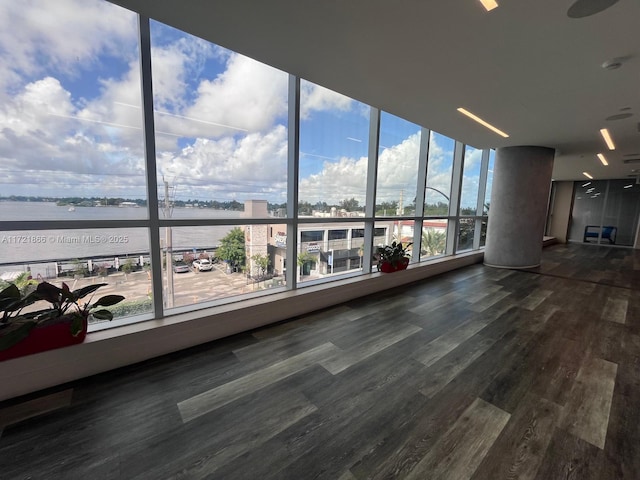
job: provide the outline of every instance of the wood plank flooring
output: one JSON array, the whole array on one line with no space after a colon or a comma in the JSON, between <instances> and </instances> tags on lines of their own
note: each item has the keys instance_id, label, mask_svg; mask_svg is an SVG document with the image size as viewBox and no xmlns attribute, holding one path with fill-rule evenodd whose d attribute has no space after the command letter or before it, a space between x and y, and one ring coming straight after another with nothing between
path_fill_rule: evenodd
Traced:
<instances>
[{"instance_id":1,"label":"wood plank flooring","mask_svg":"<svg viewBox=\"0 0 640 480\"><path fill-rule=\"evenodd\" d=\"M502 270L477 265L271 326L20 398L0 403L0 479L290 479L294 480L427 479L476 480L639 479L640 470L640 252L627 249L569 244L545 248L541 267L527 271Z\"/></svg>"}]
</instances>

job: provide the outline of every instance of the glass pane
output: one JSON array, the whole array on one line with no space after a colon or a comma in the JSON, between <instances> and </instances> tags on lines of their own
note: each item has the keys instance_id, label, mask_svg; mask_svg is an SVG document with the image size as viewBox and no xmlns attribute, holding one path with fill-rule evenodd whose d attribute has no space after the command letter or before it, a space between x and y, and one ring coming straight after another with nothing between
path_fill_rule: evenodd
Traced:
<instances>
[{"instance_id":1,"label":"glass pane","mask_svg":"<svg viewBox=\"0 0 640 480\"><path fill-rule=\"evenodd\" d=\"M570 230L569 239L573 241L594 243L598 242L599 228L601 224L604 202L604 198L606 191L607 181L588 181L581 183L575 182L574 200Z\"/></svg>"},{"instance_id":2,"label":"glass pane","mask_svg":"<svg viewBox=\"0 0 640 480\"><path fill-rule=\"evenodd\" d=\"M164 303L167 308L184 306L242 295L285 285L284 274L286 266L286 229L281 225L262 225L249 224L241 226L224 225L201 227L174 227L162 229ZM171 263L172 268L167 269L167 263Z\"/></svg>"},{"instance_id":3,"label":"glass pane","mask_svg":"<svg viewBox=\"0 0 640 480\"><path fill-rule=\"evenodd\" d=\"M461 218L459 221L459 230L458 243L456 251L461 251L468 250L473 248L473 243L475 231L475 225L476 221L472 218Z\"/></svg>"},{"instance_id":4,"label":"glass pane","mask_svg":"<svg viewBox=\"0 0 640 480\"><path fill-rule=\"evenodd\" d=\"M449 211L449 203L451 188L455 141L441 134L431 131L430 136L428 159L427 177L425 197L424 215L432 215L436 216L448 215Z\"/></svg>"},{"instance_id":5,"label":"glass pane","mask_svg":"<svg viewBox=\"0 0 640 480\"><path fill-rule=\"evenodd\" d=\"M425 260L430 258L444 255L446 246L447 219L438 219L432 218L423 221L420 257L421 260Z\"/></svg>"},{"instance_id":6,"label":"glass pane","mask_svg":"<svg viewBox=\"0 0 640 480\"><path fill-rule=\"evenodd\" d=\"M381 115L377 186L376 205L376 216L391 216L414 215L420 146L421 127L382 111Z\"/></svg>"},{"instance_id":7,"label":"glass pane","mask_svg":"<svg viewBox=\"0 0 640 480\"><path fill-rule=\"evenodd\" d=\"M298 283L321 279L330 279L337 274L361 271L362 267L364 250L364 223L332 223L324 224L308 224L300 225L298 231L298 250L297 267Z\"/></svg>"},{"instance_id":8,"label":"glass pane","mask_svg":"<svg viewBox=\"0 0 640 480\"><path fill-rule=\"evenodd\" d=\"M329 214L333 216L357 216L364 211L366 188L366 179L368 159L369 107L361 103L307 81L301 80L299 204L298 209L300 216L311 216L314 212Z\"/></svg>"},{"instance_id":9,"label":"glass pane","mask_svg":"<svg viewBox=\"0 0 640 480\"><path fill-rule=\"evenodd\" d=\"M487 220L482 218L481 223L481 232L480 243L480 247L484 247L486 244L487 221Z\"/></svg>"},{"instance_id":10,"label":"glass pane","mask_svg":"<svg viewBox=\"0 0 640 480\"><path fill-rule=\"evenodd\" d=\"M495 150L491 149L489 155L487 178L485 198L483 205L483 215L488 215L490 207L491 200L491 196L493 180L494 169L495 159Z\"/></svg>"},{"instance_id":11,"label":"glass pane","mask_svg":"<svg viewBox=\"0 0 640 480\"><path fill-rule=\"evenodd\" d=\"M0 21L4 34L0 38L0 62L3 66L0 76L0 199L6 201L31 201L41 207L22 210L15 204L16 215L2 218L23 220L92 218L84 209L88 207L146 206L146 190L144 168L137 14L107 2L92 0L81 2L41 2L1 2ZM109 218L147 218L146 209L127 211L110 208Z\"/></svg>"},{"instance_id":12,"label":"glass pane","mask_svg":"<svg viewBox=\"0 0 640 480\"><path fill-rule=\"evenodd\" d=\"M261 200L269 202L269 211L283 213L286 206L287 158L287 101L288 75L284 72L152 20L151 24L152 56L158 180L158 193L161 200L161 217L168 218L172 207L191 208L186 214L190 218L225 218L228 211L243 212L247 200Z\"/></svg>"},{"instance_id":13,"label":"glass pane","mask_svg":"<svg viewBox=\"0 0 640 480\"><path fill-rule=\"evenodd\" d=\"M606 244L611 244L633 246L637 229L637 223L639 214L640 200L640 185L636 185L635 180L610 180L606 206L604 214L601 243Z\"/></svg>"},{"instance_id":14,"label":"glass pane","mask_svg":"<svg viewBox=\"0 0 640 480\"><path fill-rule=\"evenodd\" d=\"M23 275L38 280L45 280L59 287L63 281L73 290L95 283L105 283L109 284L97 292L98 297L109 294L119 294L125 296L125 301L109 308L116 319L152 311L149 242L148 230L144 228L120 228L116 229L46 230L32 231L5 231L0 233L0 278L0 288ZM93 318L91 323L98 323Z\"/></svg>"},{"instance_id":15,"label":"glass pane","mask_svg":"<svg viewBox=\"0 0 640 480\"><path fill-rule=\"evenodd\" d=\"M460 207L460 215L477 215L477 209L482 152L483 151L467 145L465 149L462 185Z\"/></svg>"}]
</instances>

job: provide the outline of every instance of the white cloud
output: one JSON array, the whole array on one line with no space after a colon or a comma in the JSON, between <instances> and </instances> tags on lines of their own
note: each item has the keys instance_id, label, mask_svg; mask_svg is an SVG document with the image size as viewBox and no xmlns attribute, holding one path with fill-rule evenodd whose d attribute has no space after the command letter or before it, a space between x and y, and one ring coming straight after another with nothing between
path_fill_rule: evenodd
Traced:
<instances>
[{"instance_id":1,"label":"white cloud","mask_svg":"<svg viewBox=\"0 0 640 480\"><path fill-rule=\"evenodd\" d=\"M325 162L321 172L307 176L299 181L299 200L313 203L323 201L332 204L338 203L346 198L354 198L363 204L365 199L366 185L366 177L368 160L366 156L358 159L343 157L336 162Z\"/></svg>"},{"instance_id":2,"label":"white cloud","mask_svg":"<svg viewBox=\"0 0 640 480\"><path fill-rule=\"evenodd\" d=\"M136 15L129 11L105 1L67 0L56 0L54 9L51 2L43 0L27 0L19 2L3 2L0 6L0 70L4 71L0 79L0 90L4 92L7 86L15 86L23 76L36 77L48 71L63 72L68 75L73 75L90 66L97 64L100 54L104 52L138 55L131 45L135 43L137 34Z\"/></svg>"},{"instance_id":3,"label":"white cloud","mask_svg":"<svg viewBox=\"0 0 640 480\"><path fill-rule=\"evenodd\" d=\"M356 102L348 97L325 88L306 81L302 81L300 89L301 101L300 112L300 116L303 121L309 119L314 111L341 111L345 112L350 111Z\"/></svg>"},{"instance_id":4,"label":"white cloud","mask_svg":"<svg viewBox=\"0 0 640 480\"><path fill-rule=\"evenodd\" d=\"M300 200L312 203L323 201L330 203L339 203L342 199L354 197L364 205L368 157L362 157L358 159L344 157L335 162L329 161L324 162L321 172L309 176L300 180ZM402 190L403 204L406 206L413 202L417 185L417 172L421 133L417 132L396 145L384 149L380 154L378 170L377 203L395 201L399 202ZM430 143L428 186L443 192L446 196L450 196L452 152L445 151L432 135ZM427 203L447 202L443 195L431 189L426 190L426 199Z\"/></svg>"},{"instance_id":5,"label":"white cloud","mask_svg":"<svg viewBox=\"0 0 640 480\"><path fill-rule=\"evenodd\" d=\"M195 132L203 136L232 135L239 131L260 132L268 130L281 118L287 115L287 98L288 74L238 54L232 54L227 61L226 70L215 79L201 81L197 90L197 98L191 106L185 110L185 116L201 120L204 123L194 123L190 126ZM211 124L226 125L232 128L217 127Z\"/></svg>"},{"instance_id":6,"label":"white cloud","mask_svg":"<svg viewBox=\"0 0 640 480\"><path fill-rule=\"evenodd\" d=\"M418 163L420 148L420 132L416 132L398 144L383 150L379 156L376 203L400 201L401 195L405 206L413 202L416 192Z\"/></svg>"},{"instance_id":7,"label":"white cloud","mask_svg":"<svg viewBox=\"0 0 640 480\"><path fill-rule=\"evenodd\" d=\"M154 101L154 109L177 114L181 113L184 108L188 107L188 99L191 93L189 85L189 79L198 78L202 72L207 59L219 56L214 45L199 38L184 33L180 38L168 44L152 44L152 62ZM160 31L169 27L157 27Z\"/></svg>"},{"instance_id":8,"label":"white cloud","mask_svg":"<svg viewBox=\"0 0 640 480\"><path fill-rule=\"evenodd\" d=\"M115 128L95 118L101 118L93 115L92 121L87 121L91 116L84 111L80 111L73 105L70 92L64 89L58 80L52 77L47 77L27 84L14 98L0 107L0 154L4 173L12 177L5 182L16 185L37 185L36 189L29 194L40 194L39 181L49 187L60 186L59 195L69 194L75 195L82 184L91 183L83 174L108 175L121 174L123 183L130 183L134 178L139 184L144 182L141 153L141 130ZM136 138L137 148L133 148L132 138ZM120 135L122 131L128 133L124 138ZM89 192L95 193L95 184ZM27 193L16 187L23 194Z\"/></svg>"},{"instance_id":9,"label":"white cloud","mask_svg":"<svg viewBox=\"0 0 640 480\"><path fill-rule=\"evenodd\" d=\"M177 155L167 152L162 153L159 159L159 170L162 176L173 181L185 197L191 198L225 200L251 198L266 193L282 198L282 194L286 193L287 149L287 131L284 126L278 125L266 133L255 132L239 139L225 137L218 140L199 138L191 145L182 149Z\"/></svg>"}]
</instances>

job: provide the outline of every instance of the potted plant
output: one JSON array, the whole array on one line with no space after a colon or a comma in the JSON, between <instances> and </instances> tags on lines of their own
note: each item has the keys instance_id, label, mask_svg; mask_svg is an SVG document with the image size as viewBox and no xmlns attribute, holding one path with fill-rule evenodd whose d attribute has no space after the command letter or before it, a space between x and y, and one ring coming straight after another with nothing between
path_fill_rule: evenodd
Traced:
<instances>
[{"instance_id":1,"label":"potted plant","mask_svg":"<svg viewBox=\"0 0 640 480\"><path fill-rule=\"evenodd\" d=\"M16 285L11 285L0 292L0 360L4 360L82 342L86 336L89 315L101 320L110 320L114 317L108 310L96 308L114 305L125 299L120 295L106 295L93 302L91 297L86 303L81 300L107 284L105 283L95 284L71 291L65 282L60 288L46 282L41 282L35 287L21 291ZM48 302L49 307L41 309L33 308L39 302Z\"/></svg>"},{"instance_id":2,"label":"potted plant","mask_svg":"<svg viewBox=\"0 0 640 480\"><path fill-rule=\"evenodd\" d=\"M411 242L404 245L400 242L393 241L391 245L385 245L377 247L378 271L389 273L406 269L409 263L409 258L410 254L407 251L412 244Z\"/></svg>"}]
</instances>

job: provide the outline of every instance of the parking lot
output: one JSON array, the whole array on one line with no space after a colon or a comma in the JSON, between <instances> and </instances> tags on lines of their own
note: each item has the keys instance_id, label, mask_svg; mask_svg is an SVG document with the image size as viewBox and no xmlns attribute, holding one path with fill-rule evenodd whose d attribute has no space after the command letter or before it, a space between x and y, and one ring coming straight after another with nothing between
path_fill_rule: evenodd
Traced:
<instances>
[{"instance_id":1,"label":"parking lot","mask_svg":"<svg viewBox=\"0 0 640 480\"><path fill-rule=\"evenodd\" d=\"M173 273L174 296L174 306L177 307L239 295L270 287L284 281L282 277L257 283L248 280L243 273L226 273L225 264L214 264L212 271L198 271L192 267L185 273ZM127 301L143 300L151 297L151 286L150 273L145 270L126 274L121 272L101 277L99 276L83 278L61 278L49 281L57 285L64 281L69 285L72 290L91 284L103 282L108 284L100 289L97 295L116 294L124 295ZM166 273L163 277L163 283L166 289Z\"/></svg>"}]
</instances>

